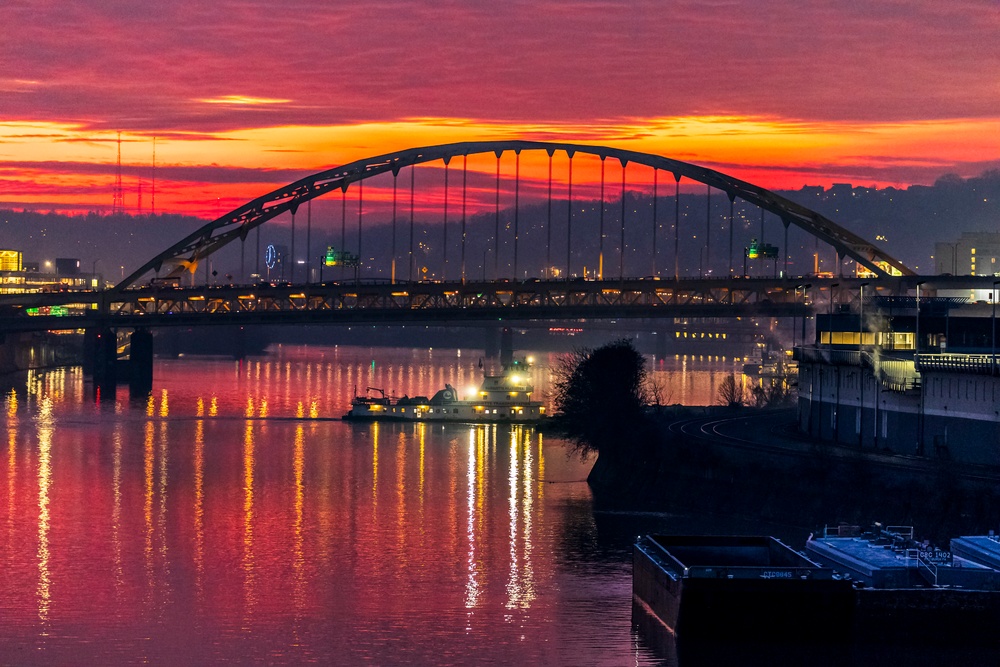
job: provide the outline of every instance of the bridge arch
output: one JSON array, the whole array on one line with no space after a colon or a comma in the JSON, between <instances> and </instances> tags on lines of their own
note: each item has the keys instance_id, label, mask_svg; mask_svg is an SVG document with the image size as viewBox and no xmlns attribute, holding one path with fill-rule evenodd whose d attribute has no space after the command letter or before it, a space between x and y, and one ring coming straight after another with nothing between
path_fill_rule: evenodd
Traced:
<instances>
[{"instance_id":1,"label":"bridge arch","mask_svg":"<svg viewBox=\"0 0 1000 667\"><path fill-rule=\"evenodd\" d=\"M502 141L463 142L409 149L367 158L313 174L252 200L196 230L145 263L115 286L116 291L134 284L151 272L159 272L169 265L167 276L177 276L186 271L194 272L200 261L237 239L245 240L250 231L267 221L287 212L295 213L299 206L313 199L387 172L397 175L402 168L440 160L447 164L453 157L493 153L499 158L504 152L545 151L550 157L557 151L565 151L571 160L578 153L619 160L623 166L631 162L671 173L678 182L684 177L726 193L731 202L740 198L780 217L785 226L794 225L835 248L841 257L849 257L880 276L888 276L887 266L905 275L916 275L913 271L872 243L835 223L819 213L763 188L711 169L658 155L609 147L571 143L512 140Z\"/></svg>"}]
</instances>

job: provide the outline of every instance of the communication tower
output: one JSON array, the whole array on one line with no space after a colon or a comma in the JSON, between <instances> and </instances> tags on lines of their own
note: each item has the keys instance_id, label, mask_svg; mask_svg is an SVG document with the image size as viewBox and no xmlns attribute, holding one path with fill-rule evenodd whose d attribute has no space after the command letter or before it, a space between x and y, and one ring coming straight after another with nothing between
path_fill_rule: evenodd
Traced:
<instances>
[{"instance_id":1,"label":"communication tower","mask_svg":"<svg viewBox=\"0 0 1000 667\"><path fill-rule=\"evenodd\" d=\"M119 130L117 138L117 165L115 185L112 212L114 214L120 214L124 213L124 202L122 178L121 157L121 133Z\"/></svg>"}]
</instances>

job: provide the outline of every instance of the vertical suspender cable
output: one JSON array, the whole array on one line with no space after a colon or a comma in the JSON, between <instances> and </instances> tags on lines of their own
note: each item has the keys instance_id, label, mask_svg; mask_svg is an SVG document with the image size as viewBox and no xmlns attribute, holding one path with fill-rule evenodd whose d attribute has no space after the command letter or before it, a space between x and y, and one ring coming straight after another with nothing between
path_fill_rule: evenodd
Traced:
<instances>
[{"instance_id":1,"label":"vertical suspender cable","mask_svg":"<svg viewBox=\"0 0 1000 667\"><path fill-rule=\"evenodd\" d=\"M710 250L711 228L711 186L707 184L706 215L706 231L705 256L704 268L702 274L702 278L706 274L710 272Z\"/></svg>"},{"instance_id":2,"label":"vertical suspender cable","mask_svg":"<svg viewBox=\"0 0 1000 667\"><path fill-rule=\"evenodd\" d=\"M293 208L291 218L291 247L290 256L291 266L289 270L289 282L294 283L295 267L295 211Z\"/></svg>"},{"instance_id":3,"label":"vertical suspender cable","mask_svg":"<svg viewBox=\"0 0 1000 667\"><path fill-rule=\"evenodd\" d=\"M619 279L624 280L624 261L626 249L625 240L625 223L626 201L625 193L627 161L621 159L622 170L621 205L621 222L620 251L620 264Z\"/></svg>"},{"instance_id":4,"label":"vertical suspender cable","mask_svg":"<svg viewBox=\"0 0 1000 667\"><path fill-rule=\"evenodd\" d=\"M362 228L363 206L363 178L359 183L358 216L358 256L356 270L356 282L360 282L361 270L363 262L362 255Z\"/></svg>"},{"instance_id":5,"label":"vertical suspender cable","mask_svg":"<svg viewBox=\"0 0 1000 667\"><path fill-rule=\"evenodd\" d=\"M394 167L392 171L393 175L393 194L392 217L392 238L390 280L391 284L395 284L396 280L397 237L396 229L397 225L397 186L398 168Z\"/></svg>"},{"instance_id":6,"label":"vertical suspender cable","mask_svg":"<svg viewBox=\"0 0 1000 667\"><path fill-rule=\"evenodd\" d=\"M729 235L729 274L731 277L734 271L733 260L733 237L734 229L733 231L734 223L734 196L730 194Z\"/></svg>"},{"instance_id":7,"label":"vertical suspender cable","mask_svg":"<svg viewBox=\"0 0 1000 667\"><path fill-rule=\"evenodd\" d=\"M467 154L463 158L463 179L462 183L463 187L462 196L462 237L461 260L461 271L463 285L466 280L466 220L467 178Z\"/></svg>"},{"instance_id":8,"label":"vertical suspender cable","mask_svg":"<svg viewBox=\"0 0 1000 667\"><path fill-rule=\"evenodd\" d=\"M675 173L675 198L674 251L674 279L679 281L679 184L681 176Z\"/></svg>"},{"instance_id":9,"label":"vertical suspender cable","mask_svg":"<svg viewBox=\"0 0 1000 667\"><path fill-rule=\"evenodd\" d=\"M551 149L547 149L548 157L548 199L547 224L546 263L543 274L546 279L551 279L550 273L552 264L551 261L551 239L552 217L552 161L554 151Z\"/></svg>"},{"instance_id":10,"label":"vertical suspender cable","mask_svg":"<svg viewBox=\"0 0 1000 667\"><path fill-rule=\"evenodd\" d=\"M442 250L443 256L443 260L441 274L441 281L446 280L447 266L447 234L448 212L449 176L449 167L450 157L443 158L445 169L444 195L443 216L443 246Z\"/></svg>"},{"instance_id":11,"label":"vertical suspender cable","mask_svg":"<svg viewBox=\"0 0 1000 667\"><path fill-rule=\"evenodd\" d=\"M409 245L409 281L413 283L414 265L415 260L413 251L414 231L414 222L415 210L414 203L415 181L415 170L416 164L414 163L411 167L410 209L410 222Z\"/></svg>"},{"instance_id":12,"label":"vertical suspender cable","mask_svg":"<svg viewBox=\"0 0 1000 667\"><path fill-rule=\"evenodd\" d=\"M568 186L567 209L567 247L566 278L568 282L571 278L571 242L572 220L572 185L573 181L572 177L573 171L573 151L567 151L568 159Z\"/></svg>"},{"instance_id":13,"label":"vertical suspender cable","mask_svg":"<svg viewBox=\"0 0 1000 667\"><path fill-rule=\"evenodd\" d=\"M788 252L788 234L789 224L788 220L783 219L784 227L784 262L783 277L787 278L788 274L787 271L789 250ZM832 288L831 290L831 296L832 294Z\"/></svg>"},{"instance_id":14,"label":"vertical suspender cable","mask_svg":"<svg viewBox=\"0 0 1000 667\"><path fill-rule=\"evenodd\" d=\"M652 251L652 261L651 265L652 271L651 275L655 277L657 274L657 250L656 246L657 240L657 213L658 209L657 205L658 183L658 171L654 166L653 210L653 215L652 240L653 244Z\"/></svg>"},{"instance_id":15,"label":"vertical suspender cable","mask_svg":"<svg viewBox=\"0 0 1000 667\"><path fill-rule=\"evenodd\" d=\"M498 279L499 259L499 242L500 220L499 206L500 194L500 161L502 152L495 152L497 158L496 171L496 180L495 219L494 252L494 280Z\"/></svg>"},{"instance_id":16,"label":"vertical suspender cable","mask_svg":"<svg viewBox=\"0 0 1000 667\"><path fill-rule=\"evenodd\" d=\"M311 198L307 203L307 238L306 242L307 246L306 251L307 256L306 263L306 271L307 273L305 281L307 284L311 282L311 202Z\"/></svg>"},{"instance_id":17,"label":"vertical suspender cable","mask_svg":"<svg viewBox=\"0 0 1000 667\"><path fill-rule=\"evenodd\" d=\"M519 168L520 150L515 150L515 200L514 223L514 243L513 278L516 282L518 278L518 251L519 229Z\"/></svg>"},{"instance_id":18,"label":"vertical suspender cable","mask_svg":"<svg viewBox=\"0 0 1000 667\"><path fill-rule=\"evenodd\" d=\"M342 211L341 230L340 253L339 259L341 279L343 280L345 272L344 258L346 254L346 191L348 186L346 180L345 180L342 186Z\"/></svg>"},{"instance_id":19,"label":"vertical suspender cable","mask_svg":"<svg viewBox=\"0 0 1000 667\"><path fill-rule=\"evenodd\" d=\"M598 275L598 280L603 280L603 260L604 236L604 219L605 213L604 209L605 185L605 156L601 155L601 174L600 197L599 232L599 252Z\"/></svg>"}]
</instances>

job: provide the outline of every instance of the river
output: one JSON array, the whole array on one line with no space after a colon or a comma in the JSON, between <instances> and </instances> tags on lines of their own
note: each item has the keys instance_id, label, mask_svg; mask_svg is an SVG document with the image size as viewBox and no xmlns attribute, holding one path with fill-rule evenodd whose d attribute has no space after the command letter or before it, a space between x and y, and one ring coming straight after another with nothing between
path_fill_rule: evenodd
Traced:
<instances>
[{"instance_id":1,"label":"river","mask_svg":"<svg viewBox=\"0 0 1000 667\"><path fill-rule=\"evenodd\" d=\"M123 387L115 400L96 402L79 368L47 371L5 392L0 525L4 574L0 579L2 662L19 664L208 663L461 665L474 664L657 665L661 658L632 627L630 557L635 530L658 522L596 513L585 479L592 462L569 455L566 443L526 427L341 422L354 391L376 386L411 395L430 395L446 382L460 388L479 383L481 351L278 347L269 356L242 361L202 358L156 361L153 393L133 402ZM672 402L711 403L717 381L734 367L732 359L672 359L655 367ZM549 396L554 355L541 355L534 369L536 395Z\"/></svg>"}]
</instances>

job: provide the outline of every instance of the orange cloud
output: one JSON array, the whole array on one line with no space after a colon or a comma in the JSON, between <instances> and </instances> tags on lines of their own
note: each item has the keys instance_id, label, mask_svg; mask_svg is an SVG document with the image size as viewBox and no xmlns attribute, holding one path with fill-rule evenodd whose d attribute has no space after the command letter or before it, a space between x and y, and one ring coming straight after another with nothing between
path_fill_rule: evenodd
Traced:
<instances>
[{"instance_id":1,"label":"orange cloud","mask_svg":"<svg viewBox=\"0 0 1000 667\"><path fill-rule=\"evenodd\" d=\"M464 141L515 139L548 140L603 145L662 155L708 166L773 189L846 182L881 186L931 182L947 171L973 176L992 164L982 156L1000 156L1000 134L993 132L998 119L966 119L904 123L809 122L769 117L693 116L632 120L620 123L556 124L512 124L464 119L428 118L379 123L265 127L218 132L188 133L156 138L157 210L213 216L304 175L360 159L413 147ZM110 131L94 131L75 123L0 122L0 173L8 184L0 189L0 201L5 205L48 205L65 210L100 210L110 206L116 168L118 134ZM136 201L141 181L148 210L152 186L153 136L125 131L121 145L126 201ZM522 197L541 193L547 184L547 155L521 156ZM578 196L596 196L601 161L582 156L574 161L574 190ZM482 188L494 187L496 158L489 154L469 157L469 170ZM651 188L652 170L632 165L627 171L628 189ZM608 196L620 190L621 167L615 159L605 164ZM564 188L568 162L563 152L552 160L557 194ZM501 159L502 188L507 188L515 173L512 153ZM430 203L444 199L435 180L433 187L423 181L420 197ZM391 182L366 185L374 202ZM472 207L489 207L490 196L474 198ZM444 164L421 166L429 175ZM16 188L17 182L31 183L31 188ZM461 166L452 162L453 174Z\"/></svg>"}]
</instances>

